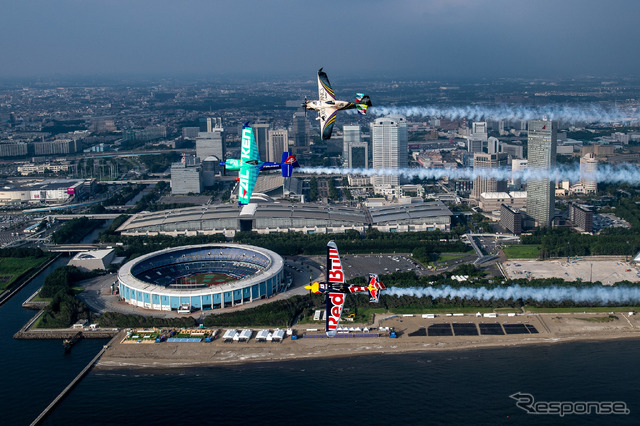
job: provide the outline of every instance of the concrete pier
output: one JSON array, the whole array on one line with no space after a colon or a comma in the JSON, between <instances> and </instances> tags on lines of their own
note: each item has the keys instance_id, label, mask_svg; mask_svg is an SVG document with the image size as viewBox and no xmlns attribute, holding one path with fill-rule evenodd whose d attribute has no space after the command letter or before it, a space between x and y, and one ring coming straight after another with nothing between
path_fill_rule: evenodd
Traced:
<instances>
[{"instance_id":1,"label":"concrete pier","mask_svg":"<svg viewBox=\"0 0 640 426\"><path fill-rule=\"evenodd\" d=\"M108 344L104 346L101 350L89 363L71 382L42 412L31 424L30 426L39 425L46 417L68 394L93 367L104 353L118 337L117 335L111 339Z\"/></svg>"}]
</instances>

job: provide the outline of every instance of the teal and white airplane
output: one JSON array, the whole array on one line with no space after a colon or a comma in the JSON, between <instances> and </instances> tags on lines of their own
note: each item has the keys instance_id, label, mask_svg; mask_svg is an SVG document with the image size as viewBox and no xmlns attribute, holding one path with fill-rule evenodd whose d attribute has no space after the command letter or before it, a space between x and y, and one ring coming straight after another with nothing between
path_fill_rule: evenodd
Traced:
<instances>
[{"instance_id":1,"label":"teal and white airplane","mask_svg":"<svg viewBox=\"0 0 640 426\"><path fill-rule=\"evenodd\" d=\"M235 180L239 182L239 194L238 205L244 205L249 204L259 172L265 170L281 169L283 177L290 177L294 168L300 167L295 157L289 152L283 152L281 163L268 162L264 162L260 160L258 149L253 130L247 121L243 126L242 132L241 155L241 159L228 159L224 162L219 163L227 170L238 171L238 176Z\"/></svg>"}]
</instances>

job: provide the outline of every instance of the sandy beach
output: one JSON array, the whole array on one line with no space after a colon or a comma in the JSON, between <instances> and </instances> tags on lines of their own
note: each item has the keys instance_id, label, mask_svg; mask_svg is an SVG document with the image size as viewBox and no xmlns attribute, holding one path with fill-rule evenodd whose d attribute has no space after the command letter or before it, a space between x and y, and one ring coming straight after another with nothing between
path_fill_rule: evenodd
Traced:
<instances>
[{"instance_id":1,"label":"sandy beach","mask_svg":"<svg viewBox=\"0 0 640 426\"><path fill-rule=\"evenodd\" d=\"M239 364L253 362L265 362L365 355L436 351L450 351L480 348L554 344L579 341L640 338L640 315L630 315L626 312L613 314L618 318L605 322L610 313L530 314L519 315L514 317L500 316L496 318L477 317L470 315L459 317L440 316L426 320L419 315L411 317L398 317L384 321L384 326L392 327L399 333L399 338L379 337L353 338L301 338L297 340L286 339L280 343L251 341L225 343L219 337L211 343L122 343L125 333L112 344L101 358L96 367L105 369L172 368ZM505 324L530 324L538 330L538 334L517 334L462 336L409 336L415 332L434 324L444 323ZM294 328L302 336L307 327ZM218 336L222 336L223 330L218 330Z\"/></svg>"}]
</instances>

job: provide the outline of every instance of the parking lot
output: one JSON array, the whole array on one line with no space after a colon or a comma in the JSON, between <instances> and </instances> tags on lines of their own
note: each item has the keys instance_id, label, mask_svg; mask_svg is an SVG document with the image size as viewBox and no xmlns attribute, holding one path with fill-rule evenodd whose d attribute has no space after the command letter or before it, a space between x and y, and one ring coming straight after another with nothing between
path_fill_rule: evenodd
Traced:
<instances>
[{"instance_id":1,"label":"parking lot","mask_svg":"<svg viewBox=\"0 0 640 426\"><path fill-rule=\"evenodd\" d=\"M349 255L341 254L341 258L345 275L347 280L362 276L366 276L370 273L377 273L381 275L396 272L414 271L420 275L427 274L428 271L419 264L411 259L408 254L371 255ZM297 257L300 259L306 259L304 264L312 265L321 270L324 276L326 265L326 257L322 256L310 256L308 257Z\"/></svg>"}]
</instances>

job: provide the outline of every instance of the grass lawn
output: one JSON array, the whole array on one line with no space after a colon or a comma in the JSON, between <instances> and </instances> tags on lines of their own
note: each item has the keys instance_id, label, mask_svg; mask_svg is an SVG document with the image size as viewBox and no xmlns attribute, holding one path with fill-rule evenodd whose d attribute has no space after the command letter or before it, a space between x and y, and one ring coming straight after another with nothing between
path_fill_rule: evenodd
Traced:
<instances>
[{"instance_id":1,"label":"grass lawn","mask_svg":"<svg viewBox=\"0 0 640 426\"><path fill-rule=\"evenodd\" d=\"M540 250L540 246L536 245L511 245L503 247L503 251L508 259L533 259L538 258Z\"/></svg>"},{"instance_id":2,"label":"grass lawn","mask_svg":"<svg viewBox=\"0 0 640 426\"><path fill-rule=\"evenodd\" d=\"M47 257L36 258L32 257L25 257L23 258L0 258L0 291L4 291L12 285L18 277L32 269L35 269L50 259Z\"/></svg>"},{"instance_id":3,"label":"grass lawn","mask_svg":"<svg viewBox=\"0 0 640 426\"><path fill-rule=\"evenodd\" d=\"M440 254L437 259L436 261L439 262L444 262L452 260L454 260L466 257L472 254L473 254L473 250L465 253L448 253Z\"/></svg>"},{"instance_id":4,"label":"grass lawn","mask_svg":"<svg viewBox=\"0 0 640 426\"><path fill-rule=\"evenodd\" d=\"M41 323L42 317L41 315L34 323L31 327L32 329L36 329L41 327Z\"/></svg>"},{"instance_id":5,"label":"grass lawn","mask_svg":"<svg viewBox=\"0 0 640 426\"><path fill-rule=\"evenodd\" d=\"M527 311L538 313L581 313L588 312L586 313L615 312L621 312L625 313L634 311L636 312L640 311L640 307L636 306L608 307L570 307L548 308L540 308L527 305L523 308Z\"/></svg>"},{"instance_id":6,"label":"grass lawn","mask_svg":"<svg viewBox=\"0 0 640 426\"><path fill-rule=\"evenodd\" d=\"M34 302L51 302L53 298L49 297L50 298L41 297L39 293L31 300ZM75 286L76 287L72 287L72 290L75 296L84 291L84 287Z\"/></svg>"},{"instance_id":7,"label":"grass lawn","mask_svg":"<svg viewBox=\"0 0 640 426\"><path fill-rule=\"evenodd\" d=\"M522 311L522 309L517 307L509 307L505 308L496 308L495 307L494 312L501 314L500 313L504 314L505 313L521 313Z\"/></svg>"},{"instance_id":8,"label":"grass lawn","mask_svg":"<svg viewBox=\"0 0 640 426\"><path fill-rule=\"evenodd\" d=\"M579 320L590 322L604 323L609 322L615 321L619 319L617 316L613 315L609 315L609 316L600 317L582 318L576 318Z\"/></svg>"},{"instance_id":9,"label":"grass lawn","mask_svg":"<svg viewBox=\"0 0 640 426\"><path fill-rule=\"evenodd\" d=\"M494 312L494 309L489 307L437 307L427 308L397 307L390 310L383 308L358 308L358 314L356 315L355 322L361 322L370 323L373 319L373 314L384 314L393 315L414 314L418 315L425 314L471 313L487 313ZM511 312L517 312L517 308L513 308L508 311Z\"/></svg>"}]
</instances>

